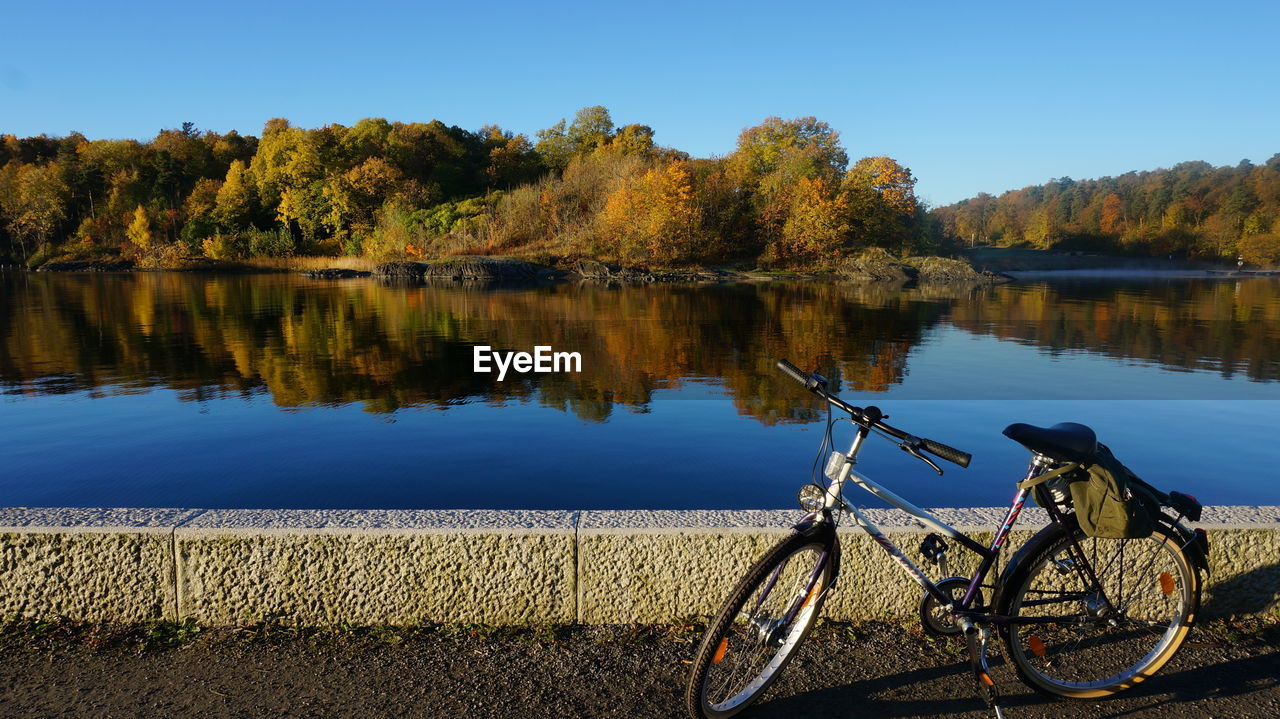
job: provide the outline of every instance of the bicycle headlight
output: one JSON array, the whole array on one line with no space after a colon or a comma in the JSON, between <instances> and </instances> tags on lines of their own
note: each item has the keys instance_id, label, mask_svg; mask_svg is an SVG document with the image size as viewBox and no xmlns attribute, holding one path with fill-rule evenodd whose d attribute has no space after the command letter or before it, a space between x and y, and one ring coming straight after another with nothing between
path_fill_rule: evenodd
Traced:
<instances>
[{"instance_id":1,"label":"bicycle headlight","mask_svg":"<svg viewBox=\"0 0 1280 719\"><path fill-rule=\"evenodd\" d=\"M798 500L801 507L804 511L812 513L821 511L825 505L826 491L825 489L815 484L807 484L801 488L798 494Z\"/></svg>"}]
</instances>

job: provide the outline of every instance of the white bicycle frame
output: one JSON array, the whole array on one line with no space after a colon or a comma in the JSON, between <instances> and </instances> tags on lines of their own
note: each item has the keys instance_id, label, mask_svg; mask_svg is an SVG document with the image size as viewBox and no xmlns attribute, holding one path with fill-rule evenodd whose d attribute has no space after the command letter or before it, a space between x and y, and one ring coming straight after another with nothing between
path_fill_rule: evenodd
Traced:
<instances>
[{"instance_id":1,"label":"white bicycle frame","mask_svg":"<svg viewBox=\"0 0 1280 719\"><path fill-rule=\"evenodd\" d=\"M824 509L828 511L842 509L850 513L859 527L871 537L916 583L948 607L954 600L943 595L921 570L856 507L845 498L843 492L846 483L850 481L877 497L910 515L927 527L959 543L982 557L982 563L973 576L961 606L967 607L987 573L1022 509L1030 493L1029 489L1019 489L990 547L985 547L961 532L855 470L856 457L868 433L864 428L856 432L849 450L845 452L833 451L824 472L831 481L824 500ZM1047 465L1037 456L1028 469L1028 480L1038 473ZM844 458L837 469L831 466L840 458Z\"/></svg>"}]
</instances>

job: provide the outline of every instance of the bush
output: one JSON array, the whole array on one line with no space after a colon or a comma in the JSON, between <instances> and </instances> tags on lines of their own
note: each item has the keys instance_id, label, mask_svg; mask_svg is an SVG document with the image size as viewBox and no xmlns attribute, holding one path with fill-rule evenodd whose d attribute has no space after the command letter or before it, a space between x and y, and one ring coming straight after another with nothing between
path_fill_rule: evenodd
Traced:
<instances>
[{"instance_id":1,"label":"bush","mask_svg":"<svg viewBox=\"0 0 1280 719\"><path fill-rule=\"evenodd\" d=\"M293 255L295 251L295 244L292 236L284 227L278 227L270 230L259 230L253 229L246 232L247 245L250 256L257 257L288 257Z\"/></svg>"},{"instance_id":2,"label":"bush","mask_svg":"<svg viewBox=\"0 0 1280 719\"><path fill-rule=\"evenodd\" d=\"M219 233L204 240L201 245L203 253L209 258L219 260L231 260L243 258L245 249L244 244L239 236Z\"/></svg>"},{"instance_id":3,"label":"bush","mask_svg":"<svg viewBox=\"0 0 1280 719\"><path fill-rule=\"evenodd\" d=\"M166 243L161 245L153 247L139 256L136 263L137 267L145 269L169 269L178 268L183 265L183 247L177 243Z\"/></svg>"}]
</instances>

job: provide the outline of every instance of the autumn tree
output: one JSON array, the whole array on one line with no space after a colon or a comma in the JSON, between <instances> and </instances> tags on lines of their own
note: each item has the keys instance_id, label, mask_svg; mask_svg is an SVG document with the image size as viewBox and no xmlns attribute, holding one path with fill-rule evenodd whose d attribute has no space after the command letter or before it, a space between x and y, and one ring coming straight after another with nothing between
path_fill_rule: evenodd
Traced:
<instances>
[{"instance_id":1,"label":"autumn tree","mask_svg":"<svg viewBox=\"0 0 1280 719\"><path fill-rule=\"evenodd\" d=\"M826 123L809 116L785 121L777 117L769 117L759 125L744 129L739 136L736 149L728 159L731 168L745 185L755 184L763 177L802 157L810 164L815 175L836 175L843 172L849 158L840 143L839 133Z\"/></svg>"},{"instance_id":2,"label":"autumn tree","mask_svg":"<svg viewBox=\"0 0 1280 719\"><path fill-rule=\"evenodd\" d=\"M52 241L57 228L66 217L66 206L69 189L56 162L42 165L22 164L10 162L0 173L0 207L3 211L6 227L11 236L19 242L23 258L29 256L33 247Z\"/></svg>"},{"instance_id":3,"label":"autumn tree","mask_svg":"<svg viewBox=\"0 0 1280 719\"><path fill-rule=\"evenodd\" d=\"M691 174L684 162L672 162L652 168L636 179L626 183L608 197L602 213L602 235L609 251L623 261L668 265L708 256L707 237L702 229L700 212L695 200Z\"/></svg>"},{"instance_id":4,"label":"autumn tree","mask_svg":"<svg viewBox=\"0 0 1280 719\"><path fill-rule=\"evenodd\" d=\"M547 129L540 130L535 133L538 140L535 149L546 165L550 168L557 170L563 170L575 153L575 148L568 137L566 120L562 119Z\"/></svg>"},{"instance_id":5,"label":"autumn tree","mask_svg":"<svg viewBox=\"0 0 1280 719\"><path fill-rule=\"evenodd\" d=\"M1118 195L1113 192L1107 194L1103 201L1099 223L1099 228L1102 233L1110 235L1120 235L1124 230L1121 212L1121 201Z\"/></svg>"},{"instance_id":6,"label":"autumn tree","mask_svg":"<svg viewBox=\"0 0 1280 719\"><path fill-rule=\"evenodd\" d=\"M184 224L180 236L189 249L194 250L200 246L201 241L217 232L219 223L217 209L217 203L219 192L224 183L207 178L201 178L183 203L183 213Z\"/></svg>"},{"instance_id":7,"label":"autumn tree","mask_svg":"<svg viewBox=\"0 0 1280 719\"><path fill-rule=\"evenodd\" d=\"M950 213L952 226L955 233L965 240L970 246L987 244L990 240L991 232L991 222L995 197L987 193L980 193L973 198L956 203Z\"/></svg>"},{"instance_id":8,"label":"autumn tree","mask_svg":"<svg viewBox=\"0 0 1280 719\"><path fill-rule=\"evenodd\" d=\"M274 120L269 122L249 169L258 196L265 205L275 207L277 221L292 229L306 241L312 241L320 237L332 212L328 196L324 192L326 168L326 150L332 151L335 130L308 131Z\"/></svg>"},{"instance_id":9,"label":"autumn tree","mask_svg":"<svg viewBox=\"0 0 1280 719\"><path fill-rule=\"evenodd\" d=\"M655 153L654 132L652 128L646 125L630 124L618 129L605 147L608 151L643 156L650 156Z\"/></svg>"},{"instance_id":10,"label":"autumn tree","mask_svg":"<svg viewBox=\"0 0 1280 719\"><path fill-rule=\"evenodd\" d=\"M152 248L153 240L150 222L146 210L139 204L132 214L132 218L126 229L126 236L131 243L140 250L146 252Z\"/></svg>"},{"instance_id":11,"label":"autumn tree","mask_svg":"<svg viewBox=\"0 0 1280 719\"><path fill-rule=\"evenodd\" d=\"M843 178L841 189L846 194L853 243L858 246L881 246L905 254L913 250L919 202L914 193L915 178L908 169L892 158L883 155L859 159Z\"/></svg>"},{"instance_id":12,"label":"autumn tree","mask_svg":"<svg viewBox=\"0 0 1280 719\"><path fill-rule=\"evenodd\" d=\"M582 108L576 114L574 120L569 126L566 133L567 141L577 154L581 154L593 151L604 147L613 138L614 124L607 108L598 105Z\"/></svg>"},{"instance_id":13,"label":"autumn tree","mask_svg":"<svg viewBox=\"0 0 1280 719\"><path fill-rule=\"evenodd\" d=\"M1280 264L1280 234L1258 234L1247 237L1241 241L1239 248L1240 256L1246 263L1266 267L1272 267Z\"/></svg>"},{"instance_id":14,"label":"autumn tree","mask_svg":"<svg viewBox=\"0 0 1280 719\"><path fill-rule=\"evenodd\" d=\"M536 133L539 141L534 148L547 166L557 170L563 170L574 156L589 153L604 147L614 138L614 125L609 111L604 106L590 106L578 110L572 123L568 124L562 119L552 126Z\"/></svg>"},{"instance_id":15,"label":"autumn tree","mask_svg":"<svg viewBox=\"0 0 1280 719\"><path fill-rule=\"evenodd\" d=\"M248 226L252 212L252 186L246 175L246 163L235 159L230 165L224 181L217 190L215 197L215 205L212 217L225 232Z\"/></svg>"},{"instance_id":16,"label":"autumn tree","mask_svg":"<svg viewBox=\"0 0 1280 719\"><path fill-rule=\"evenodd\" d=\"M851 228L849 218L849 203L847 194L837 191L826 179L804 177L798 181L793 197L791 210L783 228L781 242L767 250L773 260L813 260L834 259L837 253L848 241Z\"/></svg>"},{"instance_id":17,"label":"autumn tree","mask_svg":"<svg viewBox=\"0 0 1280 719\"><path fill-rule=\"evenodd\" d=\"M788 243L783 233L795 203L795 192L802 179L822 179L834 186L847 164L848 158L839 140L839 134L826 123L809 117L786 120L771 116L759 125L745 129L740 133L736 149L725 160L726 172L740 187L751 216L750 225L756 251L765 251L770 258L787 254L775 251Z\"/></svg>"},{"instance_id":18,"label":"autumn tree","mask_svg":"<svg viewBox=\"0 0 1280 719\"><path fill-rule=\"evenodd\" d=\"M485 136L484 145L488 152L488 161L484 172L489 185L506 189L521 183L534 180L543 170L542 164L532 145L525 135L505 132L496 126L487 126L481 130Z\"/></svg>"},{"instance_id":19,"label":"autumn tree","mask_svg":"<svg viewBox=\"0 0 1280 719\"><path fill-rule=\"evenodd\" d=\"M395 193L403 181L402 173L383 158L375 156L368 159L344 173L332 176L325 183L323 193L329 212L325 223L335 234L354 228L366 231L372 228L375 211L386 202L395 199Z\"/></svg>"}]
</instances>

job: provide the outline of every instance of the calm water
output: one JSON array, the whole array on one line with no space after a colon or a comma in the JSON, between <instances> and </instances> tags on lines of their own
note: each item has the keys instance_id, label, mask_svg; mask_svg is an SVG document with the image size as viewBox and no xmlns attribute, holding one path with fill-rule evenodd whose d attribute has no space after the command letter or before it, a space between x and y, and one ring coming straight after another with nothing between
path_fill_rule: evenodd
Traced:
<instances>
[{"instance_id":1,"label":"calm water","mask_svg":"<svg viewBox=\"0 0 1280 719\"><path fill-rule=\"evenodd\" d=\"M820 409L771 368L778 356L825 372L852 402L882 406L895 425L975 453L974 465L939 476L886 443L869 443L861 468L926 507L1006 504L1025 462L1026 452L999 434L1008 422L1084 421L1143 477L1164 488L1188 490L1211 504L1280 504L1275 466L1280 459L1280 283L1265 279L1042 279L983 289L901 289L805 282L682 287L553 286L530 288L384 285L375 280L318 281L287 275L209 276L183 274L67 275L0 273L0 505L360 508L746 508L787 506L807 474L822 430ZM471 371L475 344L516 351L542 345L582 353L582 373L510 376L504 381Z\"/></svg>"}]
</instances>

